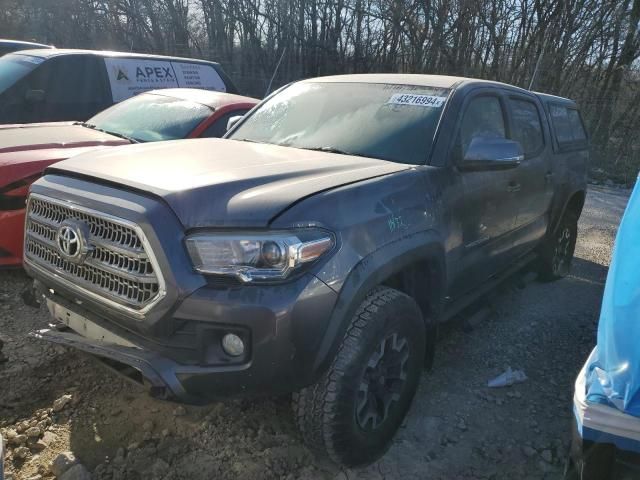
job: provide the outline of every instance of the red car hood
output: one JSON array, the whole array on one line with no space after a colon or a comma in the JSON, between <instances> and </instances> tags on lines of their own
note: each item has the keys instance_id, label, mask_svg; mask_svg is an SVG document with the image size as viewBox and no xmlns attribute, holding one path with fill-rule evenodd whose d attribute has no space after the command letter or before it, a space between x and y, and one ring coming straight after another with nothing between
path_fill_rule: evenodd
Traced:
<instances>
[{"instance_id":1,"label":"red car hood","mask_svg":"<svg viewBox=\"0 0 640 480\"><path fill-rule=\"evenodd\" d=\"M127 140L77 125L66 123L51 123L45 124L6 126L0 129L0 188L19 180L39 174L48 166L54 163L98 147L123 145L130 144Z\"/></svg>"},{"instance_id":2,"label":"red car hood","mask_svg":"<svg viewBox=\"0 0 640 480\"><path fill-rule=\"evenodd\" d=\"M71 121L67 122L45 122L41 123L21 124L4 124L0 125L0 130L4 129L25 128L30 128L46 126L55 126L70 125L74 125L78 123L75 121Z\"/></svg>"}]
</instances>

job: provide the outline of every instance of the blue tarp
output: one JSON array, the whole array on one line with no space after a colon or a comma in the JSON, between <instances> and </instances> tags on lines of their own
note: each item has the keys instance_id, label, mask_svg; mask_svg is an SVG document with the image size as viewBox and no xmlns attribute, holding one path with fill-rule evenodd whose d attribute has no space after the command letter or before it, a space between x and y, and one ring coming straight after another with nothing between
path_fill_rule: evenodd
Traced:
<instances>
[{"instance_id":1,"label":"blue tarp","mask_svg":"<svg viewBox=\"0 0 640 480\"><path fill-rule=\"evenodd\" d=\"M636 183L619 228L606 283L598 328L597 345L585 369L586 398L589 403L607 405L633 417L640 417L640 184Z\"/></svg>"}]
</instances>

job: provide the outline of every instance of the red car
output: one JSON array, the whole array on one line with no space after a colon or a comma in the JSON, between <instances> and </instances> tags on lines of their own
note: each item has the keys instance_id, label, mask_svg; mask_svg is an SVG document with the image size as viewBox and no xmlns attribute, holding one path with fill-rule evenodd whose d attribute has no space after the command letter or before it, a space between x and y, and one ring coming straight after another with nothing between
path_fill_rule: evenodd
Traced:
<instances>
[{"instance_id":1,"label":"red car","mask_svg":"<svg viewBox=\"0 0 640 480\"><path fill-rule=\"evenodd\" d=\"M205 137L221 137L225 132L228 121L231 117L244 114L258 103L257 99L219 92L191 89L165 89L144 93L108 108L84 123L60 123L0 126L0 267L21 266L22 260L24 211L25 202L30 184L41 176L47 166L91 149L111 147L134 143Z\"/></svg>"}]
</instances>

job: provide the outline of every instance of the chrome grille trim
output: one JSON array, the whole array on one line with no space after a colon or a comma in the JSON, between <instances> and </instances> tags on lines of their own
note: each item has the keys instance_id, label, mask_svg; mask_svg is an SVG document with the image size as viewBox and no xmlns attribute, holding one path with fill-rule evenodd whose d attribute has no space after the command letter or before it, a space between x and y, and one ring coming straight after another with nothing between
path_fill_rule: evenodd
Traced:
<instances>
[{"instance_id":1,"label":"chrome grille trim","mask_svg":"<svg viewBox=\"0 0 640 480\"><path fill-rule=\"evenodd\" d=\"M143 249L139 249L131 250L123 247L115 243L99 238L92 236L91 240L94 245L106 248L106 249L118 252L131 257L147 258L147 255ZM28 219L31 223L38 224L39 229L40 228L48 229L53 236L50 239L55 242L55 236L58 224L37 215L30 215Z\"/></svg>"},{"instance_id":2,"label":"chrome grille trim","mask_svg":"<svg viewBox=\"0 0 640 480\"><path fill-rule=\"evenodd\" d=\"M108 214L42 195L33 193L29 196L25 226L24 262L42 274L85 296L140 319L166 295L164 278L145 234L137 224ZM59 225L69 219L80 221L89 227L89 242L93 248L82 264L71 262L60 254L56 242L56 236Z\"/></svg>"},{"instance_id":3,"label":"chrome grille trim","mask_svg":"<svg viewBox=\"0 0 640 480\"><path fill-rule=\"evenodd\" d=\"M59 225L63 220L67 219L69 210L73 212L73 217L83 221L89 225L92 237L102 239L135 251L142 251L141 238L136 235L135 224L113 217L75 205L57 201L51 198L34 194L30 196L29 211L30 216Z\"/></svg>"}]
</instances>

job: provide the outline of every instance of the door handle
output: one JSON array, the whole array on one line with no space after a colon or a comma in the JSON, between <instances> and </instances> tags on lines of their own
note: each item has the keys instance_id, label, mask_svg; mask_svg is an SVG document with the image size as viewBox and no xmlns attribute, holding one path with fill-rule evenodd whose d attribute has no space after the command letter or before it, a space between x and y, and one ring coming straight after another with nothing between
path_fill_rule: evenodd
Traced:
<instances>
[{"instance_id":1,"label":"door handle","mask_svg":"<svg viewBox=\"0 0 640 480\"><path fill-rule=\"evenodd\" d=\"M521 186L519 183L512 181L507 185L507 192L513 193L511 192L516 192L520 191L521 187Z\"/></svg>"},{"instance_id":2,"label":"door handle","mask_svg":"<svg viewBox=\"0 0 640 480\"><path fill-rule=\"evenodd\" d=\"M554 173L549 171L545 175L545 180L546 182L550 182L554 176Z\"/></svg>"}]
</instances>

